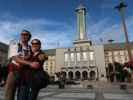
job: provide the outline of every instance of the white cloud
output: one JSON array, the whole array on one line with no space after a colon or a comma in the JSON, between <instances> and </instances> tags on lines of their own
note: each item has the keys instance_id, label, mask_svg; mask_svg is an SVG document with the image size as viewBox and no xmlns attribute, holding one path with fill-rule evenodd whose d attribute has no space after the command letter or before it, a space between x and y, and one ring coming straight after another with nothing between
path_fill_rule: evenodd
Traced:
<instances>
[{"instance_id":1,"label":"white cloud","mask_svg":"<svg viewBox=\"0 0 133 100\"><path fill-rule=\"evenodd\" d=\"M71 38L69 38L69 35L72 33L71 30L70 26L64 23L57 22L44 19L21 19L13 17L12 16L12 21L11 19L9 20L2 20L2 17L0 20L0 41L4 42L4 43L8 44L10 40L15 39L19 39L19 36L22 29L27 29L31 31L32 32L32 36L34 36L31 38L39 38L42 42L42 48L51 48L62 47L66 47L71 45ZM46 28L47 26L52 27L58 27L59 29L63 27L64 27L62 32L62 30L49 30L51 29L45 30L45 26Z\"/></svg>"},{"instance_id":2,"label":"white cloud","mask_svg":"<svg viewBox=\"0 0 133 100\"><path fill-rule=\"evenodd\" d=\"M107 42L110 38L111 39L115 40L115 42L124 42L125 40L124 31L123 33L121 22L117 23L113 23L111 19L107 18L104 19L90 25L87 26L89 26L87 30L88 34L88 38L89 37L91 38L93 42L98 43L99 43L101 38L102 38L103 42ZM129 37L130 41L133 41L133 33L132 35L133 29L132 31L133 23L133 16L131 16L126 19L126 24Z\"/></svg>"},{"instance_id":3,"label":"white cloud","mask_svg":"<svg viewBox=\"0 0 133 100\"><path fill-rule=\"evenodd\" d=\"M39 38L42 42L42 48L51 48L64 47L68 47L72 46L73 39L75 39L75 33L76 29L74 29L74 27L65 23L57 22L45 19L24 19L16 18L13 16L12 16L8 18L7 16L6 20L3 20L0 16L0 41L1 41L8 44L11 39L18 38L19 40L19 36L22 29L27 29L31 31L32 33L33 38ZM88 26L87 30L88 36L93 42L99 43L101 37L103 40L103 42L107 42L107 40L112 39L113 39L118 42L123 41L125 41L124 34L125 33L121 32L120 23L113 23L111 22L112 20L108 18L106 18L97 22L94 23L92 18L89 16L89 20L91 18L91 25L89 22L87 26ZM133 29L132 31L133 23L133 16L126 18L126 22L129 35L129 39L133 41ZM56 28L58 29L51 29L52 27ZM49 27L49 29L44 28L46 27Z\"/></svg>"}]
</instances>

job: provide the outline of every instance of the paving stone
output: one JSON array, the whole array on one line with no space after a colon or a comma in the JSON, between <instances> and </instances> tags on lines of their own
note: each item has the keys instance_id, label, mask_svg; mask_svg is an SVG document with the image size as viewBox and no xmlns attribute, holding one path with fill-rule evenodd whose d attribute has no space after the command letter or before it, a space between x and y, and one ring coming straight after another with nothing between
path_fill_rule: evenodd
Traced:
<instances>
[{"instance_id":1,"label":"paving stone","mask_svg":"<svg viewBox=\"0 0 133 100\"><path fill-rule=\"evenodd\" d=\"M103 94L105 99L110 100L108 99L115 100L133 100L133 94L115 94L109 93L105 93Z\"/></svg>"},{"instance_id":2,"label":"paving stone","mask_svg":"<svg viewBox=\"0 0 133 100\"><path fill-rule=\"evenodd\" d=\"M39 92L39 95L37 96L45 96L55 93L53 92Z\"/></svg>"},{"instance_id":3,"label":"paving stone","mask_svg":"<svg viewBox=\"0 0 133 100\"><path fill-rule=\"evenodd\" d=\"M60 98L62 99L58 98L45 98L43 99L39 99L42 100L77 100L75 99L68 99L66 98L67 99L62 98L64 99Z\"/></svg>"},{"instance_id":4,"label":"paving stone","mask_svg":"<svg viewBox=\"0 0 133 100\"><path fill-rule=\"evenodd\" d=\"M95 93L62 93L54 96L57 97L61 97L68 98L66 97L73 98L89 98L94 99L95 97Z\"/></svg>"}]
</instances>

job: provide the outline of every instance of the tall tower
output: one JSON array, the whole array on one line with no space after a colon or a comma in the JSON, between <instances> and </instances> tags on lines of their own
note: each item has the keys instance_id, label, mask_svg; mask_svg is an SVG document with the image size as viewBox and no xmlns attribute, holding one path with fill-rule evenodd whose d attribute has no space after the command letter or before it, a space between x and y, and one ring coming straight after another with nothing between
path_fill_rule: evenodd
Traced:
<instances>
[{"instance_id":1,"label":"tall tower","mask_svg":"<svg viewBox=\"0 0 133 100\"><path fill-rule=\"evenodd\" d=\"M73 42L75 46L78 46L86 44L87 45L91 45L91 40L90 42L87 38L86 27L86 13L87 11L85 7L81 4L75 9L77 10L75 10L77 17L77 36L75 41Z\"/></svg>"},{"instance_id":2,"label":"tall tower","mask_svg":"<svg viewBox=\"0 0 133 100\"><path fill-rule=\"evenodd\" d=\"M83 40L87 39L86 36L86 8L80 4L79 7L74 11L76 11L77 19L77 28L78 36L77 40Z\"/></svg>"}]
</instances>

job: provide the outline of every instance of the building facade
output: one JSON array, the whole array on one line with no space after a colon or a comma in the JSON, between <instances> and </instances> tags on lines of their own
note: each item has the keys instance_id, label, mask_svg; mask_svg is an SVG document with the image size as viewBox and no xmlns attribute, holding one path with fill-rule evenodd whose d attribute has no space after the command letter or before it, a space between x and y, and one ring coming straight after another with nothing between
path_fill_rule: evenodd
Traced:
<instances>
[{"instance_id":1,"label":"building facade","mask_svg":"<svg viewBox=\"0 0 133 100\"><path fill-rule=\"evenodd\" d=\"M45 70L51 75L49 76L54 76L56 71L55 72L56 68L55 61L56 63L55 59L56 60L55 58L56 54L56 49L50 49L48 50L43 51L47 54L48 54L48 60L44 62L44 70Z\"/></svg>"},{"instance_id":2,"label":"building facade","mask_svg":"<svg viewBox=\"0 0 133 100\"><path fill-rule=\"evenodd\" d=\"M0 65L3 66L7 63L8 50L8 45L4 44L5 43L0 42Z\"/></svg>"},{"instance_id":3,"label":"building facade","mask_svg":"<svg viewBox=\"0 0 133 100\"><path fill-rule=\"evenodd\" d=\"M106 73L104 69L105 69L105 63L103 59L102 61L101 58L104 59L104 47L102 46L93 46L90 40L88 40L86 32L86 9L84 6L80 5L75 11L76 11L77 19L77 36L75 40L74 42L73 40L73 45L75 45L71 48L61 48L55 49L55 53L56 52L54 57L55 69L52 73L63 72L66 78L70 80L82 80L91 79L95 80L98 79L100 75L101 74L105 75ZM49 65L49 64L51 61L51 55L50 55L48 60L48 72L52 75L49 69L51 69L51 65ZM100 51L101 55L99 57L99 53ZM99 73L100 71L100 74Z\"/></svg>"},{"instance_id":4,"label":"building facade","mask_svg":"<svg viewBox=\"0 0 133 100\"><path fill-rule=\"evenodd\" d=\"M66 79L71 80L99 80L102 78L103 80L103 76L105 79L107 75L106 69L108 66L108 64L113 62L114 61L118 62L123 64L124 63L128 61L128 56L126 48L124 43L115 43L109 44L93 45L91 41L87 38L86 27L86 9L84 6L80 5L76 10L77 20L77 35L75 41L73 41L73 47L69 48L61 48L53 49L52 52L53 52L51 56L50 52L51 54L51 50L47 50L46 52L48 53L49 57L47 63L48 64L43 66L47 69L47 70L51 76L55 76L55 74L59 72L63 72ZM130 45L133 55L133 43L130 43Z\"/></svg>"}]
</instances>

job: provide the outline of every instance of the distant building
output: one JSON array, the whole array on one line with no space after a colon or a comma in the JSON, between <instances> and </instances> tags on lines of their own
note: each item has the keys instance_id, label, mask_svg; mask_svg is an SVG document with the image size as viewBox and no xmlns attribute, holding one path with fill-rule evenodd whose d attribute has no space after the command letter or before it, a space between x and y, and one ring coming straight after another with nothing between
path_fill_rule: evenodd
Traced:
<instances>
[{"instance_id":1,"label":"distant building","mask_svg":"<svg viewBox=\"0 0 133 100\"><path fill-rule=\"evenodd\" d=\"M50 75L51 76L55 76L56 73L61 71L61 69L64 65L64 52L65 48L57 48L59 49L54 49L44 50L45 53L48 54L48 62L47 60L44 64L44 70L46 70Z\"/></svg>"},{"instance_id":2,"label":"distant building","mask_svg":"<svg viewBox=\"0 0 133 100\"><path fill-rule=\"evenodd\" d=\"M53 54L55 55L49 55L49 57L48 62L44 65L46 69L47 69L51 76L52 75L56 73L61 71L65 73L66 78L71 80L72 79L80 80L83 79L83 80L88 79L94 79L94 80L98 79L99 76L100 78L100 74L101 74L105 75L106 73L105 69L104 54L104 46L93 46L90 40L88 40L86 32L86 9L84 6L80 5L76 10L77 18L77 33L78 33L75 41L73 42L74 46L75 47L69 48L61 48L52 50ZM48 50L48 54L52 51L50 50ZM101 55L98 54L100 53Z\"/></svg>"},{"instance_id":3,"label":"distant building","mask_svg":"<svg viewBox=\"0 0 133 100\"><path fill-rule=\"evenodd\" d=\"M118 63L124 64L124 63L129 61L128 54L128 53L125 47L126 47L125 44L126 43L114 43L110 44L104 44L104 48L105 62L105 66L107 67L109 63L112 63L114 59L115 62L120 62ZM133 42L131 42L129 46L130 46L131 52L133 57Z\"/></svg>"},{"instance_id":4,"label":"distant building","mask_svg":"<svg viewBox=\"0 0 133 100\"><path fill-rule=\"evenodd\" d=\"M48 54L48 62L47 60L44 64L45 67L44 68L51 76L55 76L54 75L56 71L55 72L56 67L55 63L56 49L51 49L43 51L47 54Z\"/></svg>"},{"instance_id":5,"label":"distant building","mask_svg":"<svg viewBox=\"0 0 133 100\"><path fill-rule=\"evenodd\" d=\"M107 74L106 71L106 67L108 67L108 64L113 62L112 61L113 57L115 62L116 61L120 63L124 63L128 61L127 51L125 49L125 44L123 43L102 44L100 45L93 45L89 39L87 38L86 29L86 9L84 6L80 5L76 10L77 18L77 35L75 41L73 41L73 47L71 48L60 48L45 50L45 51L49 56L48 60L44 65L45 71L46 69L51 76L55 76L55 74L59 72L63 72L67 80L98 80L103 79L103 75L105 78ZM132 55L133 53L133 43L131 43L130 46L132 50ZM114 55L112 58L112 54Z\"/></svg>"},{"instance_id":6,"label":"distant building","mask_svg":"<svg viewBox=\"0 0 133 100\"><path fill-rule=\"evenodd\" d=\"M0 65L2 66L6 64L7 62L8 50L8 45L4 44L5 43L0 42Z\"/></svg>"}]
</instances>

